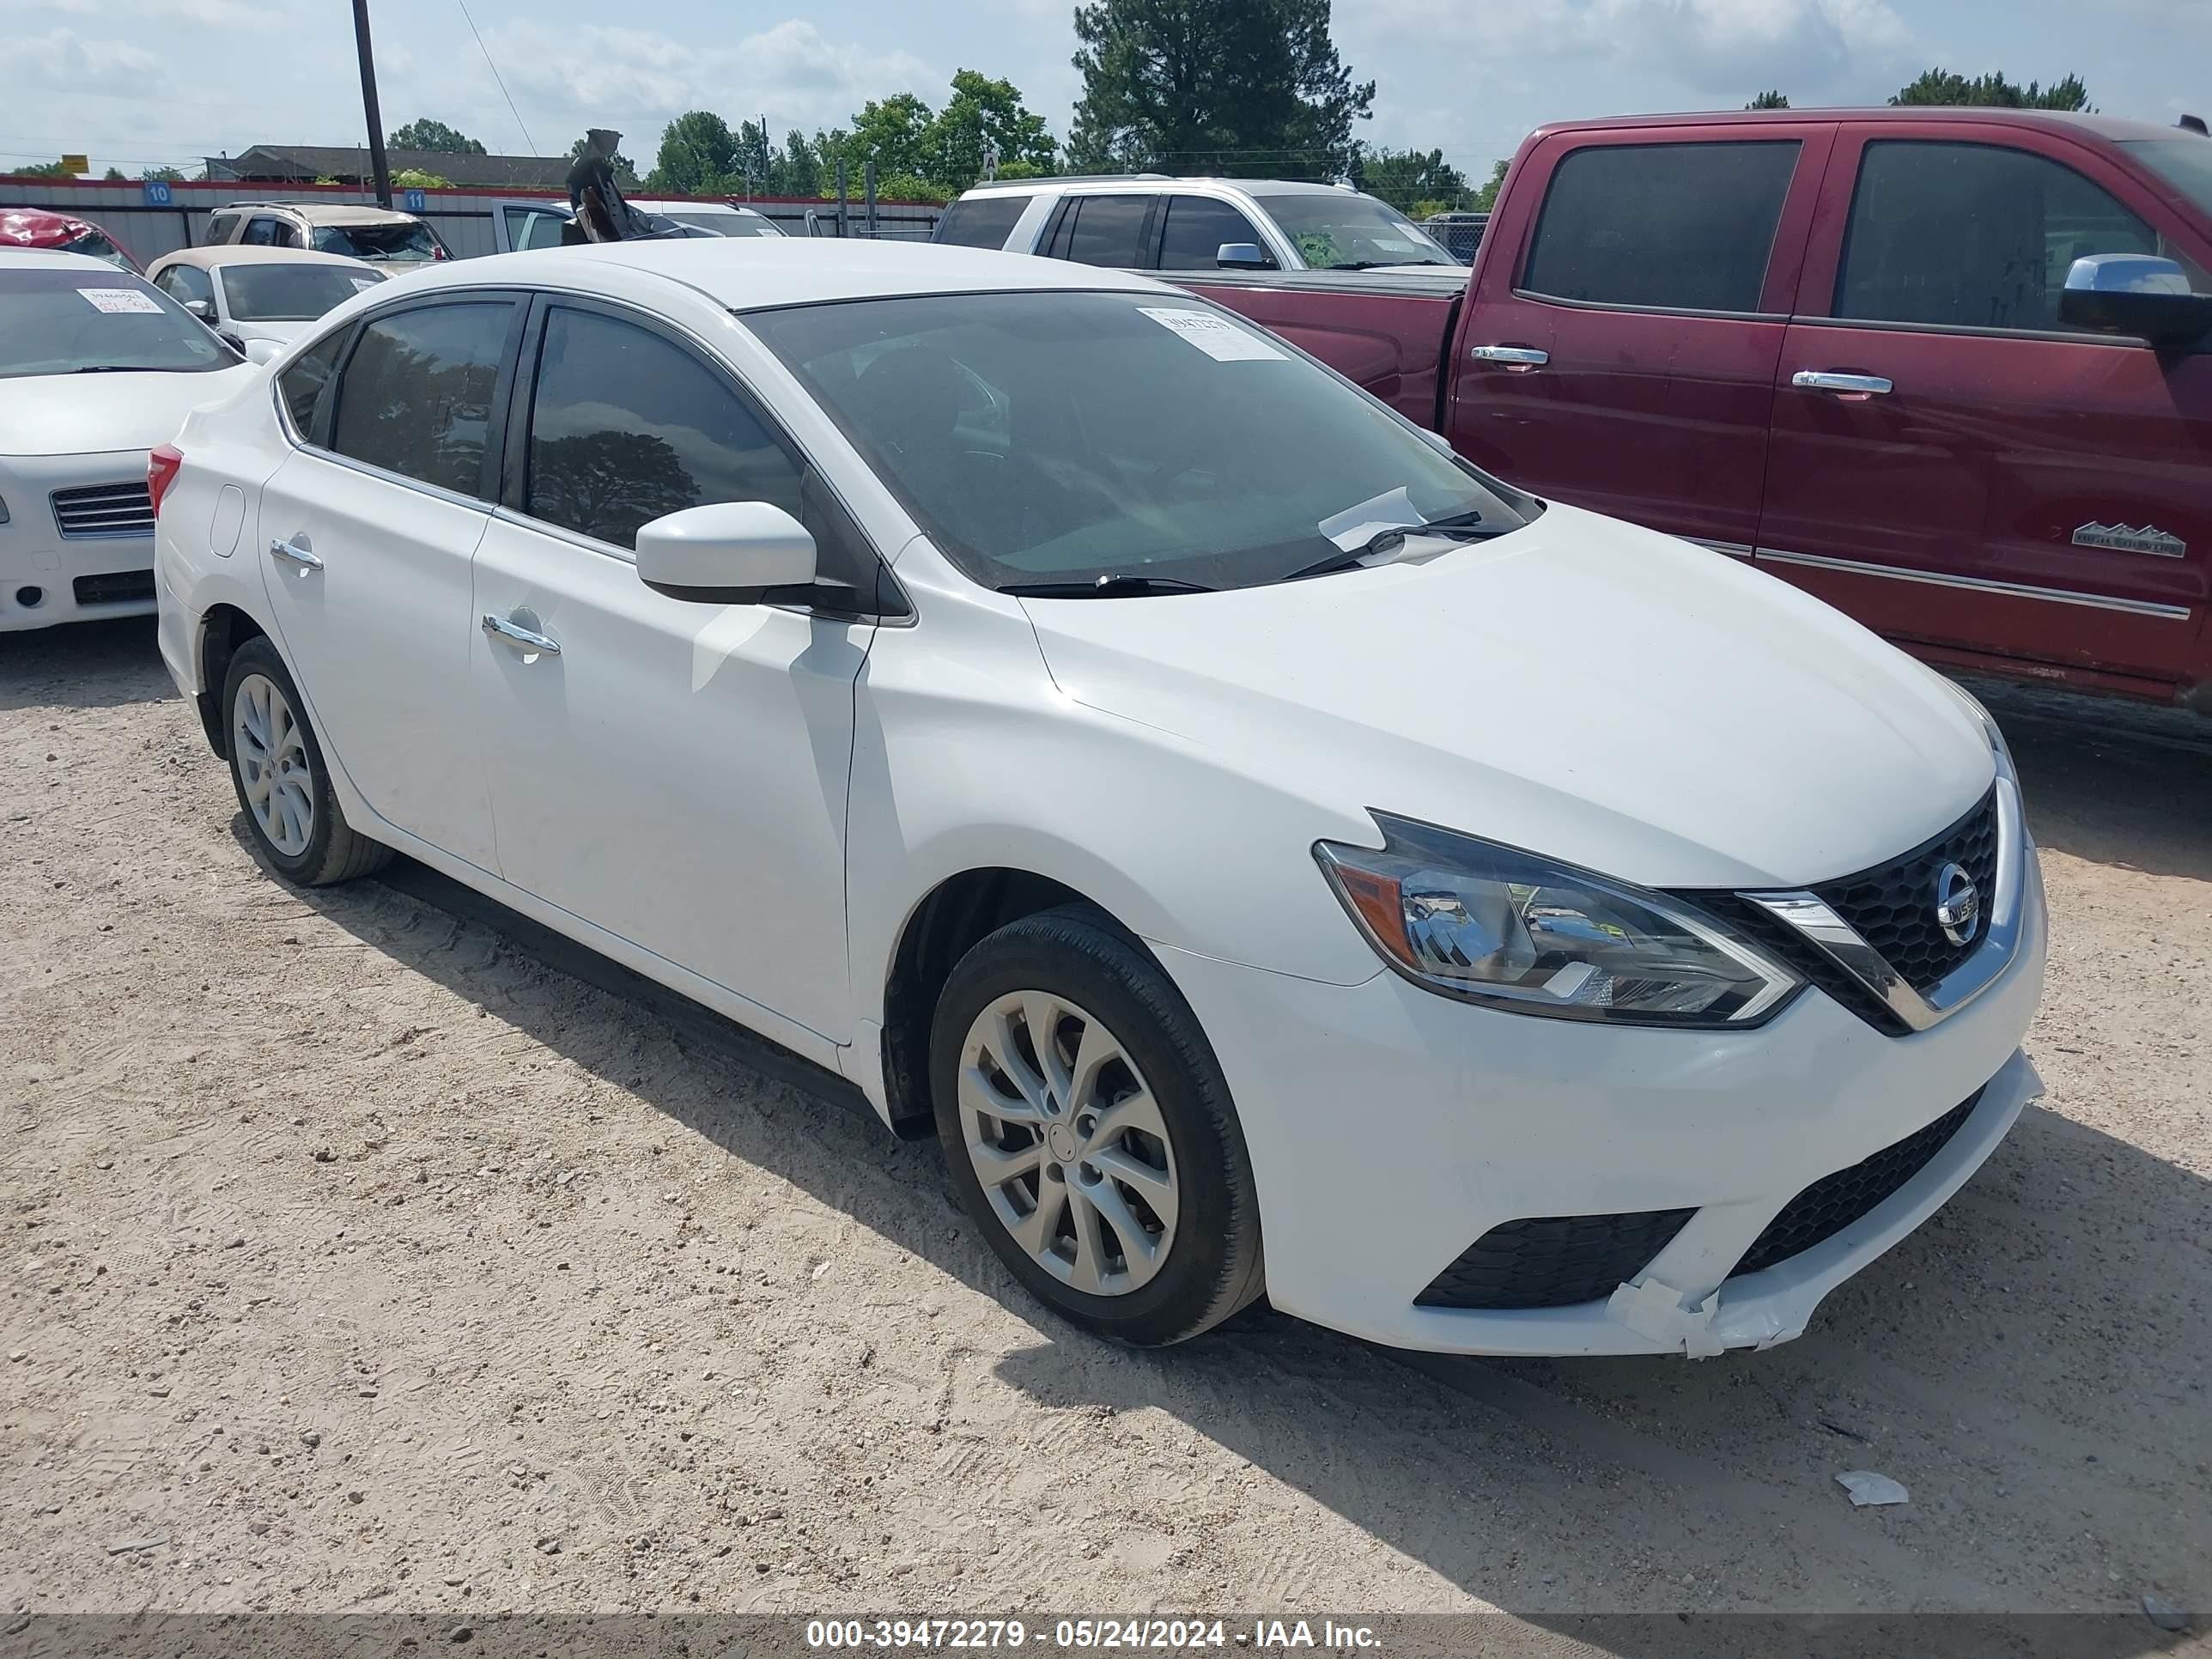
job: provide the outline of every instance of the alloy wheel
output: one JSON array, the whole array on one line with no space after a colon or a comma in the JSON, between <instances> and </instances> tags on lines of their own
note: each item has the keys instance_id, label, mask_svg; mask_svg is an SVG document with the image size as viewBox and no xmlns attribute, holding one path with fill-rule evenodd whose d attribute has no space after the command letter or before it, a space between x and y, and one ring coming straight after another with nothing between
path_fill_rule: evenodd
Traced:
<instances>
[{"instance_id":1,"label":"alloy wheel","mask_svg":"<svg viewBox=\"0 0 2212 1659\"><path fill-rule=\"evenodd\" d=\"M246 804L263 835L279 853L293 859L304 854L314 834L315 815L313 773L302 729L283 690L266 676L256 673L240 680L234 702L232 736Z\"/></svg>"},{"instance_id":2,"label":"alloy wheel","mask_svg":"<svg viewBox=\"0 0 2212 1659\"><path fill-rule=\"evenodd\" d=\"M1042 991L1020 991L1000 997L975 1017L963 1046L957 1101L964 1146L990 1206L1016 1241L1042 1267L1073 1290L1103 1297L1127 1294L1152 1279L1173 1247L1179 1202L1176 1164L1161 1111L1146 1079L1121 1042L1093 1014L1066 999Z\"/></svg>"}]
</instances>

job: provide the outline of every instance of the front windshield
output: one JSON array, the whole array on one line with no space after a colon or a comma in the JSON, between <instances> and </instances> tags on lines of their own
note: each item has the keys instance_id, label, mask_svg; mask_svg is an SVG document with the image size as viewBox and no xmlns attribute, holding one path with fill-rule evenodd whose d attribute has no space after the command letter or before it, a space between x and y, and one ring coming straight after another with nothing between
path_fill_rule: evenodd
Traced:
<instances>
[{"instance_id":1,"label":"front windshield","mask_svg":"<svg viewBox=\"0 0 2212 1659\"><path fill-rule=\"evenodd\" d=\"M233 367L241 359L191 314L134 275L102 270L9 269L0 264L0 378L127 370L194 372Z\"/></svg>"},{"instance_id":2,"label":"front windshield","mask_svg":"<svg viewBox=\"0 0 2212 1659\"><path fill-rule=\"evenodd\" d=\"M676 210L661 212L655 216L684 226L692 227L719 237L771 236L781 234L776 227L763 216L725 212Z\"/></svg>"},{"instance_id":3,"label":"front windshield","mask_svg":"<svg viewBox=\"0 0 2212 1659\"><path fill-rule=\"evenodd\" d=\"M1278 194L1255 193L1255 201L1281 228L1310 269L1357 270L1382 265L1431 264L1455 267L1458 264L1446 250L1408 219L1372 197L1332 190Z\"/></svg>"},{"instance_id":4,"label":"front windshield","mask_svg":"<svg viewBox=\"0 0 2212 1659\"><path fill-rule=\"evenodd\" d=\"M122 270L131 270L131 263L128 255L101 232L94 228L63 245L58 251L76 253L99 259Z\"/></svg>"},{"instance_id":5,"label":"front windshield","mask_svg":"<svg viewBox=\"0 0 2212 1659\"><path fill-rule=\"evenodd\" d=\"M800 378L944 552L979 583L998 588L1125 581L1221 587L1267 584L1360 550L1391 528L1449 520L1489 532L1518 528L1540 506L1445 454L1393 413L1242 319L1190 297L1146 291L943 294L744 313L744 324Z\"/></svg>"},{"instance_id":6,"label":"front windshield","mask_svg":"<svg viewBox=\"0 0 2212 1659\"><path fill-rule=\"evenodd\" d=\"M314 229L312 241L316 251L376 262L412 262L436 258L437 243L428 226L419 222L409 221L325 227Z\"/></svg>"},{"instance_id":7,"label":"front windshield","mask_svg":"<svg viewBox=\"0 0 2212 1659\"><path fill-rule=\"evenodd\" d=\"M2197 134L2168 139L2124 141L2121 147L2182 191L2203 212L2212 216L2212 141Z\"/></svg>"},{"instance_id":8,"label":"front windshield","mask_svg":"<svg viewBox=\"0 0 2212 1659\"><path fill-rule=\"evenodd\" d=\"M220 270L229 316L239 322L299 321L317 318L362 289L380 286L382 275L299 262L227 265Z\"/></svg>"}]
</instances>

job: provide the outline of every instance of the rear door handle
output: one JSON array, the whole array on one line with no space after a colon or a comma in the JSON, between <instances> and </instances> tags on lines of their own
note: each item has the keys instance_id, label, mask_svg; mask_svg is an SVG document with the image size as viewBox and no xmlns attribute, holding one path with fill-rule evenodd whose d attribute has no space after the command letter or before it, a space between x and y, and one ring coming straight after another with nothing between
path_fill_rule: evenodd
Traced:
<instances>
[{"instance_id":1,"label":"rear door handle","mask_svg":"<svg viewBox=\"0 0 2212 1659\"><path fill-rule=\"evenodd\" d=\"M561 648L559 643L547 635L525 628L506 618L487 613L483 616L481 625L486 633L503 640L525 651L540 653L549 655L560 655Z\"/></svg>"},{"instance_id":2,"label":"rear door handle","mask_svg":"<svg viewBox=\"0 0 2212 1659\"><path fill-rule=\"evenodd\" d=\"M270 543L269 550L273 556L293 564L302 573L323 569L323 562L307 545L306 538L302 535L298 541L275 538Z\"/></svg>"},{"instance_id":3,"label":"rear door handle","mask_svg":"<svg viewBox=\"0 0 2212 1659\"><path fill-rule=\"evenodd\" d=\"M1817 390L1862 397L1889 394L1893 389L1892 381L1881 376L1830 371L1802 370L1793 374L1791 384L1799 389Z\"/></svg>"},{"instance_id":4,"label":"rear door handle","mask_svg":"<svg viewBox=\"0 0 2212 1659\"><path fill-rule=\"evenodd\" d=\"M1488 344L1471 347L1470 356L1478 361L1499 363L1522 368L1541 367L1548 362L1548 353L1539 349L1498 344Z\"/></svg>"}]
</instances>

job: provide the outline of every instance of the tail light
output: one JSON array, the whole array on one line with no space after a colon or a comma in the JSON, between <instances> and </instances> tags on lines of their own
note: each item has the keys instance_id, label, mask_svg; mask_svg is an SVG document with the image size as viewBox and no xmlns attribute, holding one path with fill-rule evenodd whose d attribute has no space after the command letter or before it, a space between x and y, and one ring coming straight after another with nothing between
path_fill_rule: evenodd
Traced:
<instances>
[{"instance_id":1,"label":"tail light","mask_svg":"<svg viewBox=\"0 0 2212 1659\"><path fill-rule=\"evenodd\" d=\"M181 453L173 446L162 445L149 451L148 468L148 488L152 512L158 516L165 495L179 473L183 459Z\"/></svg>"}]
</instances>

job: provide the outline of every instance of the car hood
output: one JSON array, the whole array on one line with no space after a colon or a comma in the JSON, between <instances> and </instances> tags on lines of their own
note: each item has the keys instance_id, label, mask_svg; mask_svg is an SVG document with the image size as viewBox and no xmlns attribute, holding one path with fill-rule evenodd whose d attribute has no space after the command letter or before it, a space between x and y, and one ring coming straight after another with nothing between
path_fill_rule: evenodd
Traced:
<instances>
[{"instance_id":1,"label":"car hood","mask_svg":"<svg viewBox=\"0 0 2212 1659\"><path fill-rule=\"evenodd\" d=\"M0 380L0 454L26 456L143 450L173 438L192 407L232 396L258 370L254 365L240 364L229 368L201 372L137 372L22 377Z\"/></svg>"},{"instance_id":2,"label":"car hood","mask_svg":"<svg viewBox=\"0 0 2212 1659\"><path fill-rule=\"evenodd\" d=\"M1940 678L1838 612L1766 574L1672 538L1555 504L1528 527L1489 544L1412 543L1414 556L1377 568L1224 593L1024 602L1056 684L1075 702L1169 732L1358 822L1369 808L1423 819L1656 886L1793 887L1864 869L1913 847L1963 815L1990 785L1995 759L1969 705Z\"/></svg>"}]
</instances>

